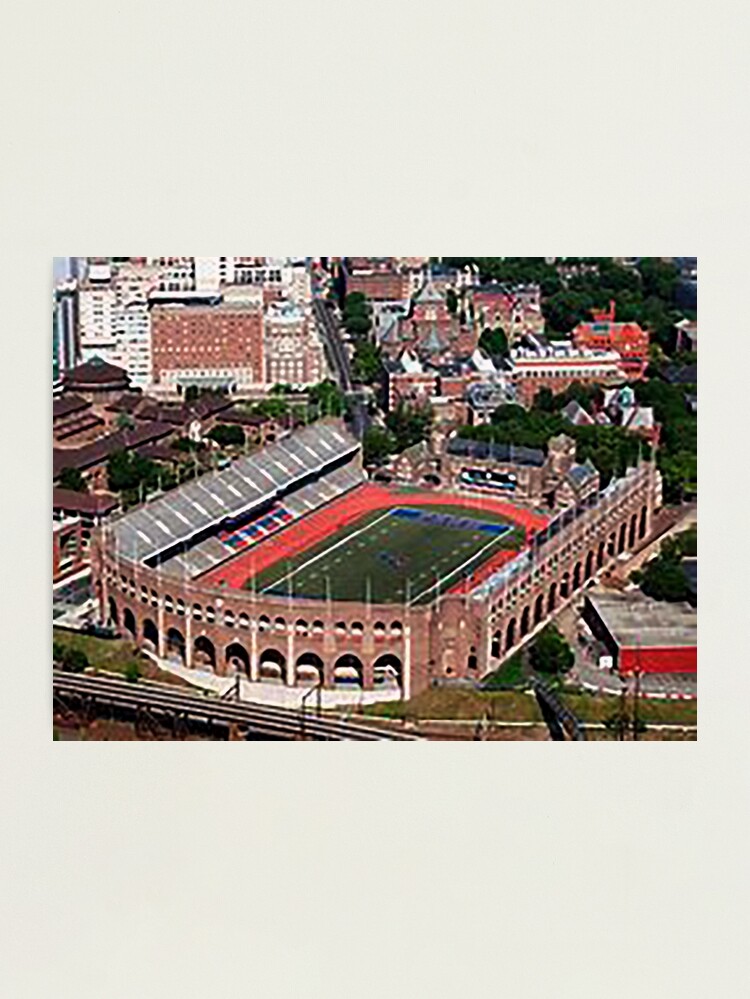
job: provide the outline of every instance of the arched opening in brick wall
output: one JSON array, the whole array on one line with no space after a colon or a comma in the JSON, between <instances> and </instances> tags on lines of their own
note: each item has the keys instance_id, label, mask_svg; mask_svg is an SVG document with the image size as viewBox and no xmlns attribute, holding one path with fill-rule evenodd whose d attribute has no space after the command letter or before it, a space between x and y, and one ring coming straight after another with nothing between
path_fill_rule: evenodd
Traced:
<instances>
[{"instance_id":1,"label":"arched opening in brick wall","mask_svg":"<svg viewBox=\"0 0 750 999\"><path fill-rule=\"evenodd\" d=\"M530 627L530 607L525 607L522 613L520 628L520 636L524 637L528 634Z\"/></svg>"},{"instance_id":2,"label":"arched opening in brick wall","mask_svg":"<svg viewBox=\"0 0 750 999\"><path fill-rule=\"evenodd\" d=\"M246 649L240 643L231 643L225 650L225 660L230 673L236 673L244 674L249 680L250 676L250 658Z\"/></svg>"},{"instance_id":3,"label":"arched opening in brick wall","mask_svg":"<svg viewBox=\"0 0 750 999\"><path fill-rule=\"evenodd\" d=\"M110 596L108 600L108 614L109 620L114 627L119 627L119 620L116 602L113 597Z\"/></svg>"},{"instance_id":4,"label":"arched opening in brick wall","mask_svg":"<svg viewBox=\"0 0 750 999\"><path fill-rule=\"evenodd\" d=\"M176 628L172 627L168 629L166 637L166 646L167 658L177 661L180 660L184 666L186 660L185 650L186 646L185 639L182 633Z\"/></svg>"},{"instance_id":5,"label":"arched opening in brick wall","mask_svg":"<svg viewBox=\"0 0 750 999\"><path fill-rule=\"evenodd\" d=\"M608 541L607 552L610 557L615 557L617 553L616 540L616 532L613 532L609 537Z\"/></svg>"},{"instance_id":6,"label":"arched opening in brick wall","mask_svg":"<svg viewBox=\"0 0 750 999\"><path fill-rule=\"evenodd\" d=\"M588 554L586 561L585 568L585 579L589 579L592 577L594 569L594 562L595 556L593 551Z\"/></svg>"},{"instance_id":7,"label":"arched opening in brick wall","mask_svg":"<svg viewBox=\"0 0 750 999\"><path fill-rule=\"evenodd\" d=\"M491 656L494 658L499 658L502 651L502 634L498 630L493 637L491 644Z\"/></svg>"},{"instance_id":8,"label":"arched opening in brick wall","mask_svg":"<svg viewBox=\"0 0 750 999\"><path fill-rule=\"evenodd\" d=\"M626 540L627 526L624 522L620 528L619 533L617 553L618 555L624 552L626 545Z\"/></svg>"},{"instance_id":9,"label":"arched opening in brick wall","mask_svg":"<svg viewBox=\"0 0 750 999\"><path fill-rule=\"evenodd\" d=\"M132 611L128 608L126 608L123 613L123 626L126 632L134 639L136 638L137 632L135 617Z\"/></svg>"},{"instance_id":10,"label":"arched opening in brick wall","mask_svg":"<svg viewBox=\"0 0 750 999\"><path fill-rule=\"evenodd\" d=\"M506 636L505 650L510 651L516 643L516 633L517 623L515 618L511 620L508 626Z\"/></svg>"},{"instance_id":11,"label":"arched opening in brick wall","mask_svg":"<svg viewBox=\"0 0 750 999\"><path fill-rule=\"evenodd\" d=\"M342 656L336 661L333 672L334 685L364 687L364 668L360 659L354 655L349 653Z\"/></svg>"},{"instance_id":12,"label":"arched opening in brick wall","mask_svg":"<svg viewBox=\"0 0 750 999\"><path fill-rule=\"evenodd\" d=\"M284 683L286 680L286 657L280 652L273 649L268 649L261 654L259 662L259 677L262 682L267 682Z\"/></svg>"},{"instance_id":13,"label":"arched opening in brick wall","mask_svg":"<svg viewBox=\"0 0 750 999\"><path fill-rule=\"evenodd\" d=\"M540 594L535 601L533 621L534 625L538 625L542 620L544 616L544 598L543 594Z\"/></svg>"},{"instance_id":14,"label":"arched opening in brick wall","mask_svg":"<svg viewBox=\"0 0 750 999\"><path fill-rule=\"evenodd\" d=\"M396 686L402 689L403 685L403 666L401 660L396 656L392 654L385 654L374 661L373 668L374 682L376 686L392 687Z\"/></svg>"},{"instance_id":15,"label":"arched opening in brick wall","mask_svg":"<svg viewBox=\"0 0 750 999\"><path fill-rule=\"evenodd\" d=\"M155 623L152 619L148 618L143 621L142 633L145 647L150 647L152 652L158 652L159 636L158 629Z\"/></svg>"},{"instance_id":16,"label":"arched opening in brick wall","mask_svg":"<svg viewBox=\"0 0 750 999\"><path fill-rule=\"evenodd\" d=\"M573 579L573 592L579 589L582 583L583 579L583 566L579 561L574 568Z\"/></svg>"},{"instance_id":17,"label":"arched opening in brick wall","mask_svg":"<svg viewBox=\"0 0 750 999\"><path fill-rule=\"evenodd\" d=\"M299 656L296 663L296 672L297 682L301 685L315 686L323 682L324 674L324 663L320 656L312 652L308 652Z\"/></svg>"},{"instance_id":18,"label":"arched opening in brick wall","mask_svg":"<svg viewBox=\"0 0 750 999\"><path fill-rule=\"evenodd\" d=\"M633 549L635 545L637 536L638 518L638 514L633 514L630 524L629 533L629 548Z\"/></svg>"},{"instance_id":19,"label":"arched opening in brick wall","mask_svg":"<svg viewBox=\"0 0 750 999\"><path fill-rule=\"evenodd\" d=\"M646 536L647 528L648 514L648 510L647 506L644 506L641 512L639 530L639 538L642 539Z\"/></svg>"},{"instance_id":20,"label":"arched opening in brick wall","mask_svg":"<svg viewBox=\"0 0 750 999\"><path fill-rule=\"evenodd\" d=\"M548 597L547 610L548 615L553 613L556 608L557 592L557 584L553 582L550 588Z\"/></svg>"},{"instance_id":21,"label":"arched opening in brick wall","mask_svg":"<svg viewBox=\"0 0 750 999\"><path fill-rule=\"evenodd\" d=\"M602 541L599 546L597 554L597 568L600 569L603 567L605 559L605 543L606 542Z\"/></svg>"},{"instance_id":22,"label":"arched opening in brick wall","mask_svg":"<svg viewBox=\"0 0 750 999\"><path fill-rule=\"evenodd\" d=\"M570 572L565 572L562 578L560 588L560 595L563 599L567 599L570 594Z\"/></svg>"},{"instance_id":23,"label":"arched opening in brick wall","mask_svg":"<svg viewBox=\"0 0 750 999\"><path fill-rule=\"evenodd\" d=\"M216 667L216 652L213 642L205 636L200 636L195 639L194 648L193 666L209 668L213 671Z\"/></svg>"}]
</instances>

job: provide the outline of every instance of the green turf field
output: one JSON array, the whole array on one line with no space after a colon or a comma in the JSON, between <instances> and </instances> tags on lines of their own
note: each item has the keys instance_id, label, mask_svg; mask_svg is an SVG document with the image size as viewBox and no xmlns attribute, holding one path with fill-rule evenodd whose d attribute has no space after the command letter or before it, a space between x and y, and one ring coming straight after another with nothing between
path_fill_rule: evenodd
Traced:
<instances>
[{"instance_id":1,"label":"green turf field","mask_svg":"<svg viewBox=\"0 0 750 999\"><path fill-rule=\"evenodd\" d=\"M343 601L404 602L407 598L416 605L434 600L438 587L442 593L460 582L463 576L476 568L497 552L506 549L521 549L525 532L496 513L486 510L445 505L413 508L402 502L390 510L370 513L352 525L292 558L265 569L244 586L271 594ZM505 527L503 534L489 534L478 524L471 527L431 523L397 516L394 509L439 515Z\"/></svg>"}]
</instances>

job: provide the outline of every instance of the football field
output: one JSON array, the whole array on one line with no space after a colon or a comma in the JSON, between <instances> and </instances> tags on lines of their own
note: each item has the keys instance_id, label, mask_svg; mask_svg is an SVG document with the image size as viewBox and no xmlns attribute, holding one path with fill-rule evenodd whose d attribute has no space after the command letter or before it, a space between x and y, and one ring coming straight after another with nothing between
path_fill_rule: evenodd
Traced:
<instances>
[{"instance_id":1,"label":"football field","mask_svg":"<svg viewBox=\"0 0 750 999\"><path fill-rule=\"evenodd\" d=\"M525 532L495 512L484 509L444 505L422 507L400 504L386 510L374 511L316 545L272 565L244 584L246 588L273 595L342 601L370 601L374 603L408 602L418 604L432 601L438 593L451 589L498 552L523 548Z\"/></svg>"}]
</instances>

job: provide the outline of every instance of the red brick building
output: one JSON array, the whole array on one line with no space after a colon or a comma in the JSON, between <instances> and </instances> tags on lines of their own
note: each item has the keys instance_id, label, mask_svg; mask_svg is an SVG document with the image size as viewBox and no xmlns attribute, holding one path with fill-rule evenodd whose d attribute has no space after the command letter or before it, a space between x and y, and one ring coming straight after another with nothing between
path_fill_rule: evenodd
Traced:
<instances>
[{"instance_id":1,"label":"red brick building","mask_svg":"<svg viewBox=\"0 0 750 999\"><path fill-rule=\"evenodd\" d=\"M674 604L654 601L637 591L633 593L622 593L597 588L588 593L583 616L593 632L611 655L619 672L624 674L641 673L697 673L697 612L687 604Z\"/></svg>"},{"instance_id":2,"label":"red brick building","mask_svg":"<svg viewBox=\"0 0 750 999\"><path fill-rule=\"evenodd\" d=\"M496 283L476 287L472 294L476 322L481 326L481 330L502 328L511 339L528 332L539 333L544 332L545 322L542 310L540 287L535 285L513 287Z\"/></svg>"},{"instance_id":3,"label":"red brick building","mask_svg":"<svg viewBox=\"0 0 750 999\"><path fill-rule=\"evenodd\" d=\"M173 393L180 393L189 385L215 385L232 390L262 388L266 380L265 370L262 290L254 288L245 300L208 304L157 306L152 309L152 380L155 385Z\"/></svg>"},{"instance_id":4,"label":"red brick building","mask_svg":"<svg viewBox=\"0 0 750 999\"><path fill-rule=\"evenodd\" d=\"M361 257L350 257L348 261L346 277L346 294L361 293L373 301L396 301L409 299L410 282L408 271L397 268L391 258Z\"/></svg>"},{"instance_id":5,"label":"red brick building","mask_svg":"<svg viewBox=\"0 0 750 999\"><path fill-rule=\"evenodd\" d=\"M82 526L80 518L67 516L64 520L53 521L53 583L56 583L74 574L86 566L83 551Z\"/></svg>"},{"instance_id":6,"label":"red brick building","mask_svg":"<svg viewBox=\"0 0 750 999\"><path fill-rule=\"evenodd\" d=\"M654 467L645 463L584 508L567 510L535 537L533 545L501 567L469 593L447 593L429 605L384 604L278 597L248 592L165 574L121 556L103 534L99 535L94 566L94 581L103 620L111 619L141 645L152 647L161 656L177 653L187 667L209 668L224 676L239 670L253 680L280 679L289 686L308 684L312 675L327 687L335 687L337 671L355 666L360 687L373 690L378 672L388 667L396 676L405 699L441 680L477 679L496 669L601 570L648 534L657 494Z\"/></svg>"},{"instance_id":7,"label":"red brick building","mask_svg":"<svg viewBox=\"0 0 750 999\"><path fill-rule=\"evenodd\" d=\"M547 388L554 394L559 394L576 382L586 385L609 385L623 382L627 376L618 352L576 348L568 342L548 342L540 338L527 337L524 345L512 349L508 362L509 376L516 390L519 403L525 406L531 406L540 389Z\"/></svg>"},{"instance_id":8,"label":"red brick building","mask_svg":"<svg viewBox=\"0 0 750 999\"><path fill-rule=\"evenodd\" d=\"M593 312L593 322L583 323L576 327L572 334L574 344L580 349L604 351L614 351L620 355L624 372L629 380L639 379L643 377L649 362L650 334L634 322L616 322L616 305L613 300L606 312Z\"/></svg>"}]
</instances>

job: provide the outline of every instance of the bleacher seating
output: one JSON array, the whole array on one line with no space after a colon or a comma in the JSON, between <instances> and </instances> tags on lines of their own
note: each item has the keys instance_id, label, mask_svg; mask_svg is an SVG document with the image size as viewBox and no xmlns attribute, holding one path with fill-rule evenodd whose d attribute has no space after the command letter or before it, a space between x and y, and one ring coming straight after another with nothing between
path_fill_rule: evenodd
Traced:
<instances>
[{"instance_id":1,"label":"bleacher seating","mask_svg":"<svg viewBox=\"0 0 750 999\"><path fill-rule=\"evenodd\" d=\"M301 429L252 456L240 458L224 471L207 474L124 516L113 524L116 547L123 556L141 561L155 557L190 540L225 520L248 515L294 489L295 484L357 453L360 445L344 428L340 421L328 420Z\"/></svg>"},{"instance_id":2,"label":"bleacher seating","mask_svg":"<svg viewBox=\"0 0 750 999\"><path fill-rule=\"evenodd\" d=\"M265 512L237 527L221 529L217 534L202 541L181 554L168 559L163 565L163 572L172 575L193 577L206 573L231 557L265 540L301 518L335 500L363 483L366 477L356 463L350 462L323 477L300 488L291 490L281 502L272 504Z\"/></svg>"}]
</instances>

